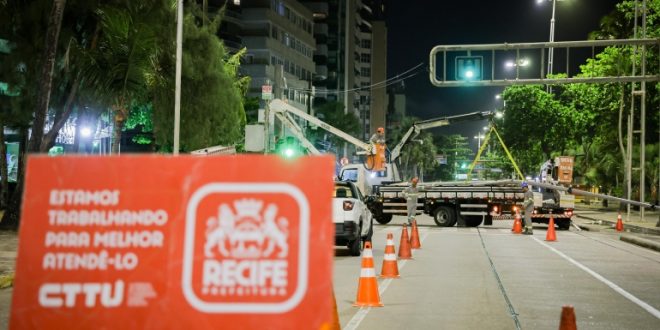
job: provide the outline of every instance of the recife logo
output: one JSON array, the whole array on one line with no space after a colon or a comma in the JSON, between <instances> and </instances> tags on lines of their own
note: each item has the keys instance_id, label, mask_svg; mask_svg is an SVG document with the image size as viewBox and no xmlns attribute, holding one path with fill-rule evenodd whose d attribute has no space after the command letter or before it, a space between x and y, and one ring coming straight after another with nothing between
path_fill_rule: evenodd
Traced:
<instances>
[{"instance_id":1,"label":"recife logo","mask_svg":"<svg viewBox=\"0 0 660 330\"><path fill-rule=\"evenodd\" d=\"M182 284L184 296L193 308L205 313L284 313L299 305L307 289L309 270L309 203L304 194L296 187L287 183L210 183L194 192L187 205Z\"/></svg>"}]
</instances>

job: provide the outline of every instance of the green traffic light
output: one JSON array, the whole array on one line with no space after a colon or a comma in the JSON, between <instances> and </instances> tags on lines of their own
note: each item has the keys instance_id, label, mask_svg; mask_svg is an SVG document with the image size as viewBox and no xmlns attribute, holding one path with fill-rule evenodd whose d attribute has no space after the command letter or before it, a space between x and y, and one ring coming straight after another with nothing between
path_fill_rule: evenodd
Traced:
<instances>
[{"instance_id":1,"label":"green traffic light","mask_svg":"<svg viewBox=\"0 0 660 330\"><path fill-rule=\"evenodd\" d=\"M291 158L289 157L293 157L295 152L294 151L292 148L286 148L284 152L284 154L285 156Z\"/></svg>"}]
</instances>

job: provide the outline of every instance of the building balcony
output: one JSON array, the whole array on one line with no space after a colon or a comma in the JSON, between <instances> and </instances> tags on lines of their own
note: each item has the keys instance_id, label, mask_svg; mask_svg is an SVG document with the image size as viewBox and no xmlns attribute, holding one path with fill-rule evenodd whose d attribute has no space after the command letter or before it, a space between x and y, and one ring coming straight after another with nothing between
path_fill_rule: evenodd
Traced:
<instances>
[{"instance_id":1,"label":"building balcony","mask_svg":"<svg viewBox=\"0 0 660 330\"><path fill-rule=\"evenodd\" d=\"M315 69L316 71L315 75L315 79L321 79L319 80L326 79L328 76L328 70L327 66L323 65L317 65Z\"/></svg>"},{"instance_id":2,"label":"building balcony","mask_svg":"<svg viewBox=\"0 0 660 330\"><path fill-rule=\"evenodd\" d=\"M323 35L327 36L329 33L328 24L324 23L316 23L314 26L314 35Z\"/></svg>"},{"instance_id":3,"label":"building balcony","mask_svg":"<svg viewBox=\"0 0 660 330\"><path fill-rule=\"evenodd\" d=\"M314 53L315 56L323 56L327 57L328 55L328 46L324 44L320 44L316 46L318 47Z\"/></svg>"}]
</instances>

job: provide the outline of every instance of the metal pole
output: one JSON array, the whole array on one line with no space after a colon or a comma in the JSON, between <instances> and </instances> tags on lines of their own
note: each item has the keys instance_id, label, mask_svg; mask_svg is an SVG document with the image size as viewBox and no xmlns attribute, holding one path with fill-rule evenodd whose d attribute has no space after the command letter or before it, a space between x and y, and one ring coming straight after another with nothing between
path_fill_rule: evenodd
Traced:
<instances>
[{"instance_id":1,"label":"metal pole","mask_svg":"<svg viewBox=\"0 0 660 330\"><path fill-rule=\"evenodd\" d=\"M552 15L550 23L550 42L554 42L555 24L556 1L557 0L552 0L553 6L552 11ZM549 51L548 64L548 68L547 72L548 74L552 74L553 70L553 52L554 48L550 46Z\"/></svg>"},{"instance_id":2,"label":"metal pole","mask_svg":"<svg viewBox=\"0 0 660 330\"><path fill-rule=\"evenodd\" d=\"M645 148L646 104L646 82L642 81L641 84L641 97L640 120L640 194L640 202L645 202L645 165L646 161L645 156ZM646 37L646 9L647 11L646 5L647 1L643 0L642 5L642 38ZM641 51L641 74L643 77L646 73L646 48L643 44ZM643 223L645 221L644 217L645 215L644 208L640 208L640 219Z\"/></svg>"},{"instance_id":3,"label":"metal pole","mask_svg":"<svg viewBox=\"0 0 660 330\"><path fill-rule=\"evenodd\" d=\"M181 83L182 59L182 45L183 23L183 0L177 0L177 25L176 48L176 62L175 85L175 104L174 125L173 154L178 156L179 152L180 120Z\"/></svg>"},{"instance_id":4,"label":"metal pole","mask_svg":"<svg viewBox=\"0 0 660 330\"><path fill-rule=\"evenodd\" d=\"M354 39L349 35L350 25L350 19L349 21L350 13L350 0L346 0L345 19L345 65L344 88L344 106L345 104L344 114L348 114L349 105L349 101L348 97L349 93L348 91L349 87L349 62L352 57L349 51L350 42ZM343 152L343 157L347 157L348 149L348 144L344 141Z\"/></svg>"}]
</instances>

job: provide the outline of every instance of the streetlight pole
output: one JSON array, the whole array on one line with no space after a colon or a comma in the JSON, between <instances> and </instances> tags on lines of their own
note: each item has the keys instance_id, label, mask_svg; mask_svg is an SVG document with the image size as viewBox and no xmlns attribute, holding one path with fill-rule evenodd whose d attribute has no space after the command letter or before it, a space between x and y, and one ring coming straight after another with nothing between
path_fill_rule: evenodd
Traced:
<instances>
[{"instance_id":1,"label":"streetlight pole","mask_svg":"<svg viewBox=\"0 0 660 330\"><path fill-rule=\"evenodd\" d=\"M556 4L556 0L552 0L553 6L552 11L552 15L550 23L550 43L554 42L555 20ZM553 47L550 47L549 49L548 64L547 74L552 74L553 68Z\"/></svg>"},{"instance_id":2,"label":"streetlight pole","mask_svg":"<svg viewBox=\"0 0 660 330\"><path fill-rule=\"evenodd\" d=\"M182 44L183 22L183 0L177 0L177 25L176 48L176 58L175 81L175 103L174 126L173 149L173 155L179 155L180 121L180 112L181 90L182 53Z\"/></svg>"}]
</instances>

